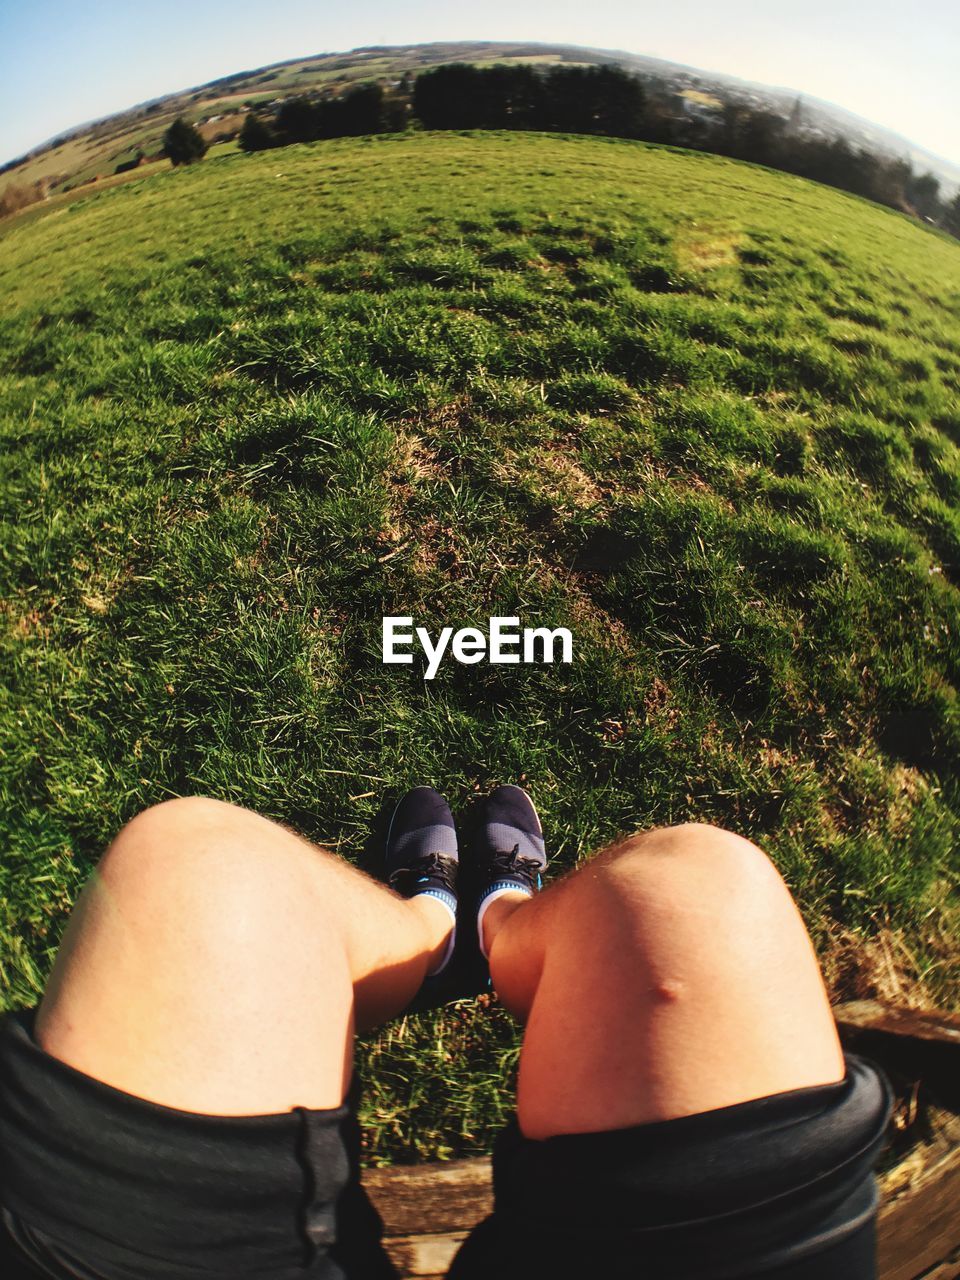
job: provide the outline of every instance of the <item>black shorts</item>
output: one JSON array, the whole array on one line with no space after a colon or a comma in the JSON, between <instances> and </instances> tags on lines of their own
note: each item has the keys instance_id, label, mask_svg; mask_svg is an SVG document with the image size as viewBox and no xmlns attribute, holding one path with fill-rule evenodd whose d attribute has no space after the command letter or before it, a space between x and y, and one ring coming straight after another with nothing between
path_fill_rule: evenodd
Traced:
<instances>
[{"instance_id":1,"label":"black shorts","mask_svg":"<svg viewBox=\"0 0 960 1280\"><path fill-rule=\"evenodd\" d=\"M449 1273L449 1280L698 1280L871 1280L875 1275L876 1187L873 1170L884 1141L892 1100L887 1079L868 1061L848 1054L846 1077L836 1084L796 1090L690 1116L608 1132L557 1137L537 1142L523 1138L514 1121L500 1137L494 1155L494 1213L467 1239Z\"/></svg>"},{"instance_id":2,"label":"black shorts","mask_svg":"<svg viewBox=\"0 0 960 1280\"><path fill-rule=\"evenodd\" d=\"M79 1280L375 1280L393 1274L380 1246L380 1223L359 1186L357 1125L351 1106L242 1118L204 1116L154 1105L98 1082L44 1053L32 1039L32 1013L0 1018L0 1274L8 1280L49 1277ZM675 1120L606 1133L527 1141L513 1124L500 1138L494 1158L495 1212L466 1242L450 1272L451 1280L564 1280L722 1280L741 1275L766 1280L870 1280L876 1195L872 1171L889 1115L890 1089L872 1065L851 1056L845 1080Z\"/></svg>"}]
</instances>

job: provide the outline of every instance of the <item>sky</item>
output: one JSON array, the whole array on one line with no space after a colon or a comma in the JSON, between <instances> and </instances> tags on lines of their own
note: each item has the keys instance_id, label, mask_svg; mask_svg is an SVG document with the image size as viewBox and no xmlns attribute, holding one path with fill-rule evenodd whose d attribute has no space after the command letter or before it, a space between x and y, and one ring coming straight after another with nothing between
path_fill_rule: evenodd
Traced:
<instances>
[{"instance_id":1,"label":"sky","mask_svg":"<svg viewBox=\"0 0 960 1280\"><path fill-rule=\"evenodd\" d=\"M454 6L450 0L312 0L100 0L0 0L0 164L74 125L225 75L300 56L377 44L408 44L442 40L531 40L627 50L794 89L830 101L892 129L939 156L960 163L960 0L715 0L484 0L484 4Z\"/></svg>"}]
</instances>

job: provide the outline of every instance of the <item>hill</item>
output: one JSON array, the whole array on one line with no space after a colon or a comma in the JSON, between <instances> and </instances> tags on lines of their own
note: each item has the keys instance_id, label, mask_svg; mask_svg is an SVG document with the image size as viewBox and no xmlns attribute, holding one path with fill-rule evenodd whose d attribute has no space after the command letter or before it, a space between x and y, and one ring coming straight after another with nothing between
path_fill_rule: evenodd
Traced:
<instances>
[{"instance_id":1,"label":"hill","mask_svg":"<svg viewBox=\"0 0 960 1280\"><path fill-rule=\"evenodd\" d=\"M140 150L148 157L158 154L165 129L180 114L199 124L209 143L227 145L237 134L247 111L299 95L338 93L358 82L376 80L389 86L429 68L452 62L468 62L480 66L516 62L539 64L618 65L641 77L652 93L674 112L713 112L728 103L789 118L798 101L798 91L752 83L730 76L630 52L525 42L441 42L423 45L374 47L312 56L241 72L142 104L99 121L85 123L37 148L27 156L0 167L0 196L7 185L40 183L52 194L113 175L117 166L130 163ZM960 186L960 166L933 155L900 136L829 103L805 96L800 104L803 128L810 136L843 137L853 146L885 156L909 159L918 172L932 171L940 180L949 199Z\"/></svg>"},{"instance_id":2,"label":"hill","mask_svg":"<svg viewBox=\"0 0 960 1280\"><path fill-rule=\"evenodd\" d=\"M957 916L960 731L960 246L887 211L812 183L727 160L623 141L548 135L440 133L330 141L157 173L9 224L0 238L0 799L0 951L6 1004L35 1000L69 903L106 841L138 809L172 795L200 791L255 807L356 858L385 803L406 786L429 780L460 803L496 780L523 780L533 791L560 871L623 830L690 818L719 822L758 839L784 872L812 928L834 995L894 994L960 1004ZM517 1034L502 1014L470 1003L398 1023L365 1045L367 1159L484 1149L508 1105ZM574 630L572 666L441 666L436 678L380 663L380 618L403 612L429 627L481 625L494 613Z\"/></svg>"}]
</instances>

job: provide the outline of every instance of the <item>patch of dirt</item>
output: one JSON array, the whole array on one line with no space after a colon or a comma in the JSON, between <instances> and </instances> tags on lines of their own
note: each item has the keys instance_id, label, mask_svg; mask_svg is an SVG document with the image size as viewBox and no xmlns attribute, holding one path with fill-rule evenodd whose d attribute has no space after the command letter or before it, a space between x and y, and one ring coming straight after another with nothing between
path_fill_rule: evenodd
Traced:
<instances>
[{"instance_id":1,"label":"patch of dirt","mask_svg":"<svg viewBox=\"0 0 960 1280\"><path fill-rule=\"evenodd\" d=\"M430 517L409 534L412 545L411 566L414 572L419 575L427 575L434 571L440 571L448 573L456 568L459 560L454 528Z\"/></svg>"},{"instance_id":2,"label":"patch of dirt","mask_svg":"<svg viewBox=\"0 0 960 1280\"><path fill-rule=\"evenodd\" d=\"M674 703L672 691L667 683L656 675L651 682L644 696L644 706L647 719L663 725L668 729L673 729L681 718L681 711Z\"/></svg>"},{"instance_id":3,"label":"patch of dirt","mask_svg":"<svg viewBox=\"0 0 960 1280\"><path fill-rule=\"evenodd\" d=\"M400 427L396 432L397 454L397 464L396 468L398 475L415 484L424 480L439 479L442 475L443 470L434 453L423 438L412 431Z\"/></svg>"},{"instance_id":4,"label":"patch of dirt","mask_svg":"<svg viewBox=\"0 0 960 1280\"><path fill-rule=\"evenodd\" d=\"M560 497L572 505L581 508L591 507L601 502L603 497L602 491L597 484L569 454L548 450L543 452L540 459L541 465L551 478Z\"/></svg>"}]
</instances>

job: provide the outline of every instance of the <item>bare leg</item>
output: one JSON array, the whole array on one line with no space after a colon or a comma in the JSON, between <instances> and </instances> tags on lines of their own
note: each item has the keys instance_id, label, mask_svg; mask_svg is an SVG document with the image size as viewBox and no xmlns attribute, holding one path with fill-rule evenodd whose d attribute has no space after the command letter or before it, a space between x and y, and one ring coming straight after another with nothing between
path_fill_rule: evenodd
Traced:
<instances>
[{"instance_id":1,"label":"bare leg","mask_svg":"<svg viewBox=\"0 0 960 1280\"><path fill-rule=\"evenodd\" d=\"M71 918L37 1017L37 1038L46 1052L119 1089L177 1109L220 1115L268 1114L300 1106L323 1109L340 1105L349 1086L354 1027L370 1027L402 1010L442 954L450 931L449 912L432 898L404 900L342 861L258 815L211 799L173 800L142 813L121 831L102 859Z\"/></svg>"},{"instance_id":2,"label":"bare leg","mask_svg":"<svg viewBox=\"0 0 960 1280\"><path fill-rule=\"evenodd\" d=\"M506 1006L527 1022L518 1078L518 1120L528 1138L614 1129L709 1110L779 1092L840 1080L844 1073L843 1058L813 949L790 893L766 855L744 839L708 826L690 825L636 835L611 848L533 899L505 897L491 906L484 923L493 981Z\"/></svg>"}]
</instances>

